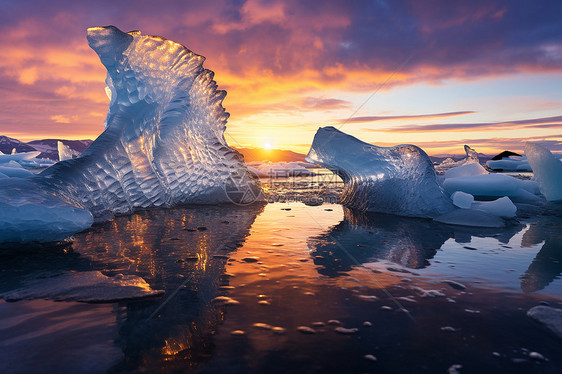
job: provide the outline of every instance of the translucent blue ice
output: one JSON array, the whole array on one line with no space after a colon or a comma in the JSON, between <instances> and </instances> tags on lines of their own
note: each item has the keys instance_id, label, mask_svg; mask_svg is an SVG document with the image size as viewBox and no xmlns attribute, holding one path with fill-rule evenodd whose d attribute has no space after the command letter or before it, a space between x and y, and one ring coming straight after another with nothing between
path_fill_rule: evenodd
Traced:
<instances>
[{"instance_id":1,"label":"translucent blue ice","mask_svg":"<svg viewBox=\"0 0 562 374\"><path fill-rule=\"evenodd\" d=\"M310 150L306 158L308 162L320 164L336 173L344 180L345 187L340 201L346 206L364 211L382 212L405 216L424 217L436 217L453 210L454 208L451 200L443 189L437 178L432 162L423 150L413 145L400 145L388 148L375 146L361 141L332 127L324 127L318 129Z\"/></svg>"},{"instance_id":2,"label":"translucent blue ice","mask_svg":"<svg viewBox=\"0 0 562 374\"><path fill-rule=\"evenodd\" d=\"M260 190L245 165L241 154L227 145L224 135L228 114L221 104L227 92L217 89L213 72L203 67L204 57L198 55L179 44L161 37L141 35L138 31L126 33L112 26L88 28L87 42L99 56L102 63L107 69L107 91L110 98L109 110L105 122L105 130L82 155L76 158L62 161L47 169L31 181L41 194L45 194L77 208L86 209L99 221L117 214L128 214L136 209L152 207L168 207L179 204L196 203L220 203L224 202L247 203L254 201ZM0 202L10 205L10 197L3 191L4 186L0 183ZM44 226L43 217L37 217L37 223ZM6 239L0 236L0 243Z\"/></svg>"}]
</instances>

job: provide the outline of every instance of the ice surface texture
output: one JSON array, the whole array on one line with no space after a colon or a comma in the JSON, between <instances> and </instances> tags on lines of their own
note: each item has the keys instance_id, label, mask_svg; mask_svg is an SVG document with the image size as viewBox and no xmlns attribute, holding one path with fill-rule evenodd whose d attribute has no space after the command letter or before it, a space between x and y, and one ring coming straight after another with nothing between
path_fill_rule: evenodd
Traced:
<instances>
[{"instance_id":1,"label":"ice surface texture","mask_svg":"<svg viewBox=\"0 0 562 374\"><path fill-rule=\"evenodd\" d=\"M554 156L549 150L535 143L527 142L525 149L525 154L534 173L534 177L538 182L542 193L548 201L558 201L562 200L562 164L559 159Z\"/></svg>"},{"instance_id":2,"label":"ice surface texture","mask_svg":"<svg viewBox=\"0 0 562 374\"><path fill-rule=\"evenodd\" d=\"M46 170L20 188L12 181L9 185L0 183L0 203L4 203L20 217L21 208L11 203L11 194L31 188L39 195L56 205L55 200L60 199L61 206L88 210L99 221L116 214L127 214L139 208L164 207L188 203L220 203L225 202L246 203L254 201L261 190L245 166L242 155L227 145L224 137L225 125L229 115L221 104L227 92L218 90L211 71L203 68L204 57L198 55L179 44L160 37L144 36L137 32L124 33L114 26L88 28L88 41L107 69L106 82L110 99L109 109L105 122L105 130L80 157L59 162ZM18 234L29 241L46 239L54 236L31 238L27 234L33 231L34 225L43 228L53 225L40 200L35 201L32 192L24 191L22 195L37 203L38 213L27 212L26 233ZM4 217L0 222L1 227L10 222L10 217ZM69 227L61 227L61 232L70 232ZM0 243L7 239L0 234ZM17 239L15 233L9 239Z\"/></svg>"},{"instance_id":3,"label":"ice surface texture","mask_svg":"<svg viewBox=\"0 0 562 374\"><path fill-rule=\"evenodd\" d=\"M244 164L242 155L227 145L224 134L228 114L221 104L227 92L218 90L211 71L203 68L204 58L190 51L182 45L160 37L144 36L137 32L124 33L114 26L88 28L88 41L107 69L106 83L110 93L109 109L105 123L106 129L80 157L58 163L40 174L56 193L85 207L97 217L110 213L130 213L136 208L171 206L182 203L211 203L252 201L259 190Z\"/></svg>"},{"instance_id":4,"label":"ice surface texture","mask_svg":"<svg viewBox=\"0 0 562 374\"><path fill-rule=\"evenodd\" d=\"M26 178L8 178L0 179L0 242L29 242L33 241L44 242L59 241L77 232L90 227L93 222L93 218L90 212L63 201L55 197L50 193L37 181L38 177L30 177Z\"/></svg>"},{"instance_id":5,"label":"ice surface texture","mask_svg":"<svg viewBox=\"0 0 562 374\"><path fill-rule=\"evenodd\" d=\"M379 147L363 142L332 127L318 128L310 150L306 158L308 162L320 164L336 173L344 180L345 187L340 201L346 206L364 211L382 212L405 216L424 217L436 217L454 209L451 199L446 195L438 180L432 163L426 153L415 145L400 145L393 147Z\"/></svg>"}]
</instances>

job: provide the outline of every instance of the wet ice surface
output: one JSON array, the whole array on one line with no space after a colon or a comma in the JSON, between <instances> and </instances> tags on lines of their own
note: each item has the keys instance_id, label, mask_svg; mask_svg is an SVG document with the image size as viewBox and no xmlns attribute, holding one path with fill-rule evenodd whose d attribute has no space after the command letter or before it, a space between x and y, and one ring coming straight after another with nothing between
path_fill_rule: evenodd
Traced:
<instances>
[{"instance_id":1,"label":"wet ice surface","mask_svg":"<svg viewBox=\"0 0 562 374\"><path fill-rule=\"evenodd\" d=\"M77 235L72 246L1 255L0 259L0 294L23 287L31 276L36 278L47 272L76 272L99 271L110 277L119 274L141 276L153 289L166 291L161 297L107 304L57 303L41 300L0 303L0 333L11 338L1 342L0 360L8 372L27 372L34 364L55 367L71 356L70 371L104 372L112 365L112 372L230 372L234 373L283 372L413 372L442 373L459 364L462 372L558 373L562 363L562 342L548 327L527 316L527 311L543 302L552 308L562 308L562 223L560 206L551 205L544 213L500 229L451 227L426 220L378 214L357 214L332 203L309 207L301 203L277 203L247 207L209 206L144 211L129 217L119 217ZM23 327L32 320L34 357L25 348L29 330ZM73 344L53 346L60 333ZM107 354L87 355L91 346ZM101 324L106 327L89 331L87 327ZM21 312L32 307L35 315Z\"/></svg>"}]
</instances>

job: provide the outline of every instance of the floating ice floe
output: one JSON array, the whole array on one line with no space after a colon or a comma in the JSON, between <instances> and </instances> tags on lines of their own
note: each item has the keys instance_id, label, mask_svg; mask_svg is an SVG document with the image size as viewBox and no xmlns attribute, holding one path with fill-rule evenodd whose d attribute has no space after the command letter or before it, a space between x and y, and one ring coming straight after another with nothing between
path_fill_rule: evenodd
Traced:
<instances>
[{"instance_id":1,"label":"floating ice floe","mask_svg":"<svg viewBox=\"0 0 562 374\"><path fill-rule=\"evenodd\" d=\"M160 295L163 291L151 289L149 285L140 277L133 275L123 275L119 274L113 277L108 277L97 271L88 271L86 272L66 272L49 277L40 278L29 281L24 287L0 294L0 298L9 301L36 299L46 299L60 301L103 302L112 302L120 300L132 299Z\"/></svg>"},{"instance_id":2,"label":"floating ice floe","mask_svg":"<svg viewBox=\"0 0 562 374\"><path fill-rule=\"evenodd\" d=\"M533 171L528 161L526 156L508 156L510 157L503 158L499 160L489 160L485 163L489 168L495 171L510 171L529 172Z\"/></svg>"},{"instance_id":3,"label":"floating ice floe","mask_svg":"<svg viewBox=\"0 0 562 374\"><path fill-rule=\"evenodd\" d=\"M464 149L466 154L465 158L455 162L452 158L448 158L444 160L439 164L435 166L435 171L439 174L443 174L449 169L471 164L479 164L478 153L468 145L464 145Z\"/></svg>"},{"instance_id":4,"label":"floating ice floe","mask_svg":"<svg viewBox=\"0 0 562 374\"><path fill-rule=\"evenodd\" d=\"M88 42L107 69L106 81L110 98L109 110L105 122L105 130L86 151L76 158L58 162L37 176L18 180L21 185L9 178L0 178L0 205L9 207L11 214L3 213L0 219L0 227L13 224L13 214L25 222L25 234L15 234L3 229L0 243L19 238L23 241L42 241L55 238L81 230L84 226L61 220L55 224L43 205L48 200L50 205L89 211L98 220L104 220L115 214L128 214L137 209L152 207L169 207L177 204L196 203L252 203L260 194L259 184L246 168L241 154L227 145L224 134L228 114L221 104L227 92L218 90L211 71L203 68L204 57L197 55L178 43L159 37L141 35L138 31L126 33L112 26L88 28ZM13 199L20 201L19 206L12 203ZM26 212L17 206L29 207ZM7 157L23 157L16 154Z\"/></svg>"},{"instance_id":5,"label":"floating ice floe","mask_svg":"<svg viewBox=\"0 0 562 374\"><path fill-rule=\"evenodd\" d=\"M535 201L539 200L538 194L540 193L538 185L535 181L525 180L521 180L511 176L503 174L480 174L476 175L462 176L451 178L446 178L443 182L443 186L446 192L450 195L457 191L461 191L472 195L477 198L508 197L515 201Z\"/></svg>"},{"instance_id":6,"label":"floating ice floe","mask_svg":"<svg viewBox=\"0 0 562 374\"><path fill-rule=\"evenodd\" d=\"M542 193L548 201L558 201L562 200L562 164L559 159L554 156L549 150L538 144L530 142L527 142L525 149L525 153L534 173L535 180L538 181L539 186Z\"/></svg>"},{"instance_id":7,"label":"floating ice floe","mask_svg":"<svg viewBox=\"0 0 562 374\"><path fill-rule=\"evenodd\" d=\"M345 184L341 200L344 205L361 210L388 213L407 216L424 217L436 217L454 209L453 204L438 181L432 162L423 150L413 145L400 145L393 147L379 147L363 142L332 127L318 128L310 150L306 158L307 162L316 163L331 170L342 178Z\"/></svg>"},{"instance_id":8,"label":"floating ice floe","mask_svg":"<svg viewBox=\"0 0 562 374\"><path fill-rule=\"evenodd\" d=\"M36 183L35 178L10 178L0 179L0 242L22 243L35 241L40 242L48 242L62 240L75 233L90 227L93 222L93 216L89 211L68 203L55 197L41 185Z\"/></svg>"}]
</instances>

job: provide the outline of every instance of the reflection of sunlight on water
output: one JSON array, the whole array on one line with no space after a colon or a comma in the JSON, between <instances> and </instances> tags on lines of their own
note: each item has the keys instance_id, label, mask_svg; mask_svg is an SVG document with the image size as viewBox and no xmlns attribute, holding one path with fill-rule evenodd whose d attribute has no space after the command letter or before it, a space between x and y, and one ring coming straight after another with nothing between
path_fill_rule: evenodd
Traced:
<instances>
[{"instance_id":1,"label":"reflection of sunlight on water","mask_svg":"<svg viewBox=\"0 0 562 374\"><path fill-rule=\"evenodd\" d=\"M491 318L505 330L513 331L511 319L497 320L496 308L508 308L508 312L536 301L535 296L522 293L540 291L543 298L561 299L560 264L550 259L562 261L557 220L541 218L528 224L502 229L485 230L437 224L428 220L352 212L338 205L306 206L300 203L277 203L259 207L207 206L143 211L129 217L119 217L77 235L71 251L57 254L52 264L72 270L101 270L110 276L118 272L142 276L154 289L164 289L166 294L163 298L115 303L119 336L115 337L127 357L115 371L185 371L193 366L227 358L227 362L207 370L223 371L231 366L229 360L243 360L247 371L281 352L275 367L286 369L303 363L296 358L303 354L311 361L313 356L334 365L347 364L347 359L363 349L364 345L386 347L391 357L398 344L412 356L441 342L427 343L447 320L450 325L462 324L463 338L504 339L487 326ZM335 334L326 322L332 319L340 320L344 327L360 328L357 338ZM21 278L20 267L30 269L30 260L23 264L4 263L3 279ZM254 323L264 323L284 329L280 335L253 327ZM297 326L312 326L319 332L316 340L299 332ZM461 281L467 288L466 292L444 285L445 280ZM482 311L482 320L467 320L465 309ZM421 296L424 290L435 290L447 297L431 299ZM365 320L373 321L376 329L372 335L360 327ZM400 304L407 308L416 324L412 325L399 308ZM37 274L45 271L44 257L37 258ZM454 355L455 346L443 343L440 349ZM231 305L217 302L217 295L236 301ZM498 295L509 295L509 303L495 301ZM361 352L355 367L365 371ZM244 330L244 335L229 335L233 330ZM480 334L472 333L473 326L479 326Z\"/></svg>"}]
</instances>

